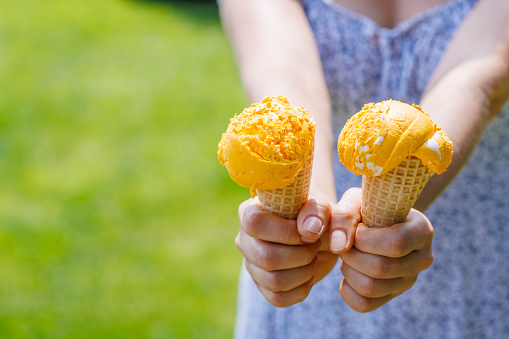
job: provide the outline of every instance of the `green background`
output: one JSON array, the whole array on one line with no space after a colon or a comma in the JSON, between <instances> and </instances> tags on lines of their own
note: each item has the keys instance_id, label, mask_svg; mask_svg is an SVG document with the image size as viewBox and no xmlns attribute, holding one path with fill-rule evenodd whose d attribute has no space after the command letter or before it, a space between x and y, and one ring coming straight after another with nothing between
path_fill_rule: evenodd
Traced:
<instances>
[{"instance_id":1,"label":"green background","mask_svg":"<svg viewBox=\"0 0 509 339\"><path fill-rule=\"evenodd\" d=\"M231 117L246 107L247 101L238 76L230 46L220 24L215 2L176 2L121 0L0 1L0 338L226 338L232 336L235 313L237 278L242 256L233 244L238 226L236 214L238 204L249 196L249 192L233 183L217 159L217 144Z\"/></svg>"}]
</instances>

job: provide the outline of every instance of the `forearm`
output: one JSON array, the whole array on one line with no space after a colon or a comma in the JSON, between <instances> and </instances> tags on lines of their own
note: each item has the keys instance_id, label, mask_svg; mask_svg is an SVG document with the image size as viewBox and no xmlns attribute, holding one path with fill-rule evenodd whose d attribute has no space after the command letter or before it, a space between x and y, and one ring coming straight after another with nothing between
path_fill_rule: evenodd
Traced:
<instances>
[{"instance_id":1,"label":"forearm","mask_svg":"<svg viewBox=\"0 0 509 339\"><path fill-rule=\"evenodd\" d=\"M423 212L430 205L454 179L466 163L477 145L484 130L489 120L489 115L486 108L487 102L486 94L474 86L470 85L462 72L462 68L458 68L442 80L421 102L424 111L429 112L435 122L446 132L453 143L453 154L452 161L446 172L432 177L421 194L414 207ZM456 113L461 113L460 119Z\"/></svg>"},{"instance_id":2,"label":"forearm","mask_svg":"<svg viewBox=\"0 0 509 339\"><path fill-rule=\"evenodd\" d=\"M301 5L297 0L220 0L222 22L232 42L243 82L251 102L259 101L266 96L283 95L287 97L292 105L302 106L309 110L317 124L315 140L315 157L312 181L312 194L318 195L332 203L336 201L332 170L333 139L331 125L331 113L330 102L315 41Z\"/></svg>"},{"instance_id":3,"label":"forearm","mask_svg":"<svg viewBox=\"0 0 509 339\"><path fill-rule=\"evenodd\" d=\"M455 177L467 162L478 143L489 121L497 115L509 96L509 21L509 4L499 0L482 0L460 28L446 51L421 100L421 106L448 135L453 143L453 160L447 171L440 175L433 176L416 203L416 208L424 211Z\"/></svg>"}]
</instances>

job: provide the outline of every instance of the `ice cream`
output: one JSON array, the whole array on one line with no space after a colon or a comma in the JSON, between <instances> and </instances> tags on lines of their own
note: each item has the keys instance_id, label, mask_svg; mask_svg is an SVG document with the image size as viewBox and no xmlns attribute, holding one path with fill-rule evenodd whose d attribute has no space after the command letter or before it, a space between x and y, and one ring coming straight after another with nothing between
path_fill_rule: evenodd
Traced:
<instances>
[{"instance_id":1,"label":"ice cream","mask_svg":"<svg viewBox=\"0 0 509 339\"><path fill-rule=\"evenodd\" d=\"M338 139L338 152L342 163L350 170L356 174L360 174L368 176L377 176L385 174L394 168L404 159L411 155L418 158L432 171L438 174L444 172L451 161L452 153L452 144L447 136L430 118L419 106L406 104L398 101L388 100L376 104L372 103L365 105L361 111L356 114L347 122Z\"/></svg>"},{"instance_id":2,"label":"ice cream","mask_svg":"<svg viewBox=\"0 0 509 339\"><path fill-rule=\"evenodd\" d=\"M226 167L232 179L241 186L250 188L253 197L263 191L271 191L287 187L294 182L298 175L303 169L313 153L315 125L307 110L301 107L291 106L285 97L279 96L275 97L268 97L259 103L254 104L247 108L240 114L231 119L230 123L219 144L218 156L222 165ZM291 194L300 194L298 191ZM261 195L260 200L264 206ZM270 198L274 201L274 195Z\"/></svg>"},{"instance_id":3,"label":"ice cream","mask_svg":"<svg viewBox=\"0 0 509 339\"><path fill-rule=\"evenodd\" d=\"M346 123L338 139L338 151L341 162L350 170L358 175L363 175L363 204L361 211L365 220L364 214L370 212L372 219L384 219L381 223L393 223L403 221L429 178L434 173L440 174L445 171L452 159L452 144L448 137L419 106L406 104L398 101L388 100L376 104L372 103L366 105ZM377 206L368 207L369 200ZM396 216L391 215L394 211L398 211ZM377 224L377 220L369 222ZM373 185L379 187L374 190ZM376 213L371 213L376 208ZM370 188L364 188L369 184Z\"/></svg>"}]
</instances>

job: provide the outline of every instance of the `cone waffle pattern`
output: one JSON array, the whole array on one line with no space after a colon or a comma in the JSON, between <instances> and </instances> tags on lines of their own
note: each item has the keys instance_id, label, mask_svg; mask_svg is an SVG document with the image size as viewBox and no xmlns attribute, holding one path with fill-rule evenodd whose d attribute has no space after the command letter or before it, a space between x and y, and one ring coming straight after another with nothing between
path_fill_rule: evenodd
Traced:
<instances>
[{"instance_id":1,"label":"cone waffle pattern","mask_svg":"<svg viewBox=\"0 0 509 339\"><path fill-rule=\"evenodd\" d=\"M306 164L304 166L299 172L291 184L282 188L271 190L256 190L260 203L264 209L284 218L294 220L297 218L298 214L302 207L308 199L310 186L314 151L314 147L312 147L306 160Z\"/></svg>"},{"instance_id":2,"label":"cone waffle pattern","mask_svg":"<svg viewBox=\"0 0 509 339\"><path fill-rule=\"evenodd\" d=\"M384 175L373 177L362 176L362 203L361 208L362 222L371 227L387 227L400 222L404 221L421 192L426 183L434 173L427 168L418 158L411 156L403 160L399 166Z\"/></svg>"}]
</instances>

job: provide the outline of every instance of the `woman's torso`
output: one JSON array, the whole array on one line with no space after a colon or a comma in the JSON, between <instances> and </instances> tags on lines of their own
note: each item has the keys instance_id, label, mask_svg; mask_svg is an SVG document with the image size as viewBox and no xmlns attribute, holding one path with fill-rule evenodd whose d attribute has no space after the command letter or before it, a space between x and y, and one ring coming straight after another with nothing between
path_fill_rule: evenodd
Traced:
<instances>
[{"instance_id":1,"label":"woman's torso","mask_svg":"<svg viewBox=\"0 0 509 339\"><path fill-rule=\"evenodd\" d=\"M505 198L509 188L509 115L506 109L489 125L478 147L463 170L452 184L426 213L436 229L433 244L435 260L431 268L421 273L415 285L408 291L369 315L353 312L341 299L338 290L342 277L338 264L324 280L315 286L306 301L284 309L272 307L260 294L247 273L243 270L240 284L238 317L236 336L240 338L481 338L509 337L509 323L506 319L509 312L509 228L505 224L509 217L509 200ZM371 17L354 6L357 1L329 0L301 0L317 42L334 112L334 131L336 138L347 119L366 104L391 98L410 103L419 103L421 96L449 41L475 4L477 0L451 0L444 2L405 0L400 2L428 4L428 9L420 13L408 12L386 27L382 18ZM339 197L349 187L360 186L361 180L339 164L338 156L334 153L336 186ZM387 2L381 0L359 1L368 6Z\"/></svg>"}]
</instances>

